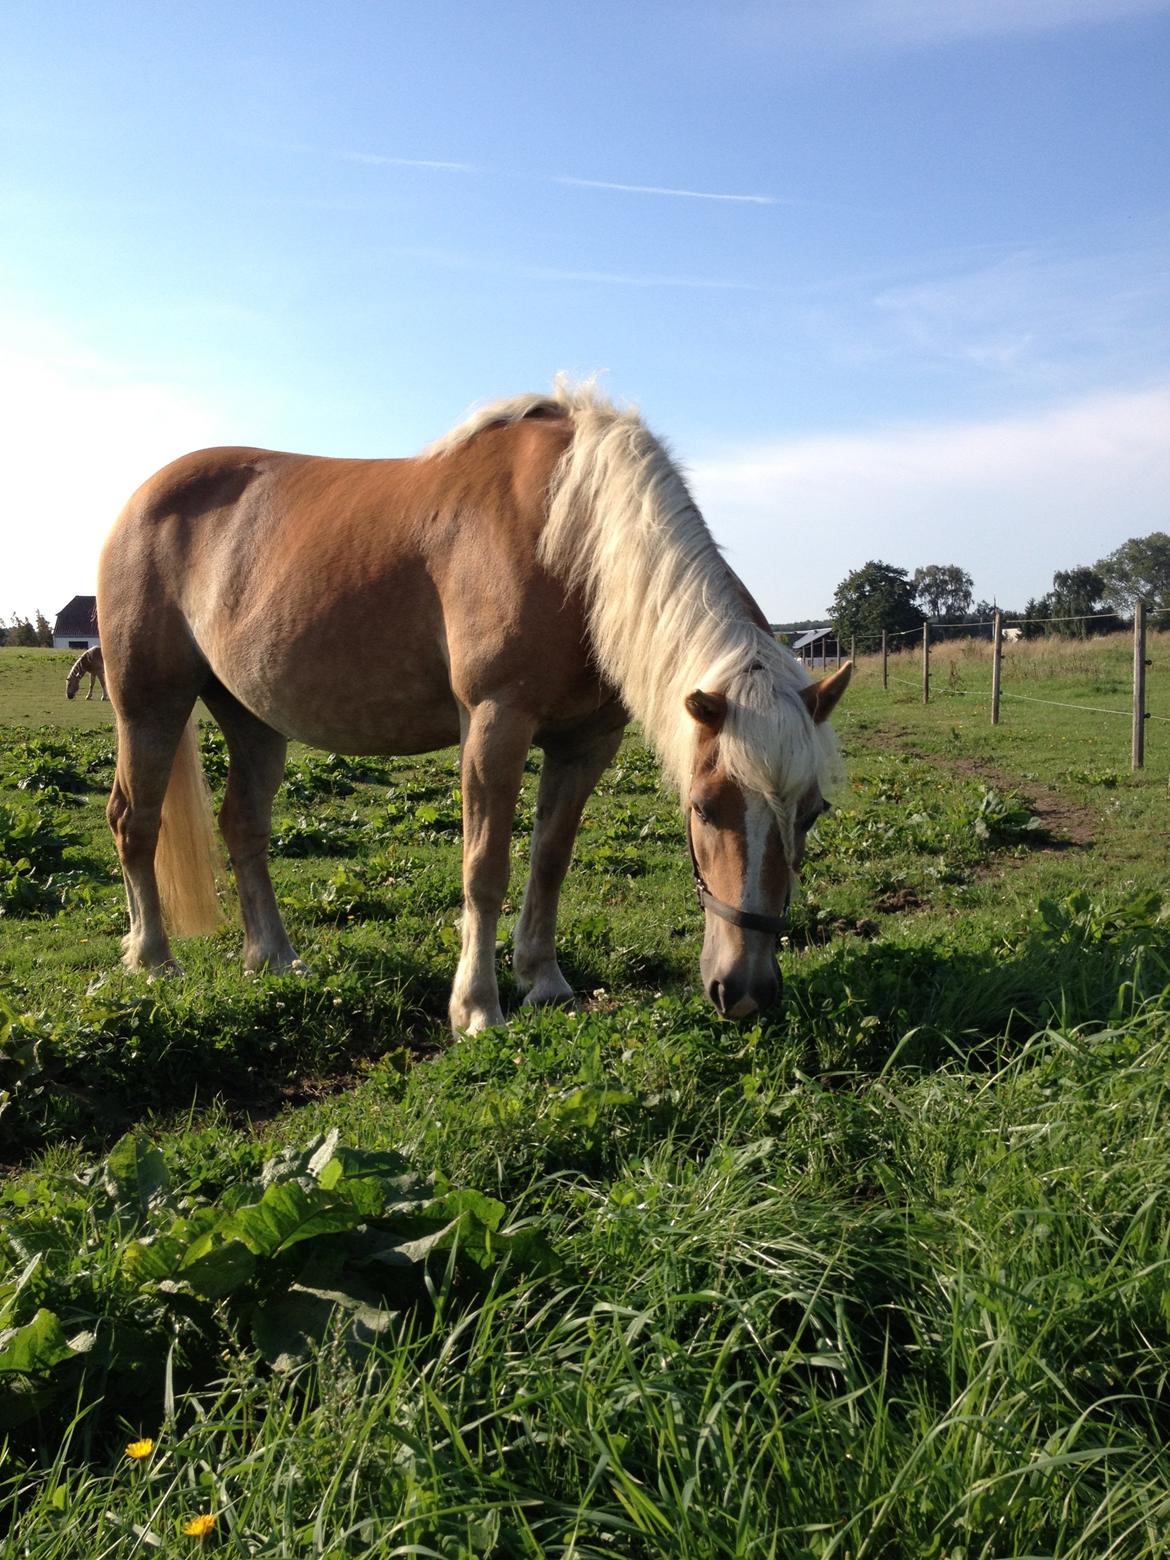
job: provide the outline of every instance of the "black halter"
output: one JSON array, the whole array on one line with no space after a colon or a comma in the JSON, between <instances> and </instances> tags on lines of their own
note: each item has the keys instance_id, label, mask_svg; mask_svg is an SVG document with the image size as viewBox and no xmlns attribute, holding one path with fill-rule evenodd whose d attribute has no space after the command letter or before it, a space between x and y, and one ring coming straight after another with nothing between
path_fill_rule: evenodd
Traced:
<instances>
[{"instance_id":1,"label":"black halter","mask_svg":"<svg viewBox=\"0 0 1170 1560\"><path fill-rule=\"evenodd\" d=\"M786 922L785 916L774 916L745 911L717 899L708 888L700 870L693 843L691 821L692 814L688 807L686 833L696 887L697 901L701 910L710 912L742 929L765 932L778 937L783 932Z\"/></svg>"}]
</instances>

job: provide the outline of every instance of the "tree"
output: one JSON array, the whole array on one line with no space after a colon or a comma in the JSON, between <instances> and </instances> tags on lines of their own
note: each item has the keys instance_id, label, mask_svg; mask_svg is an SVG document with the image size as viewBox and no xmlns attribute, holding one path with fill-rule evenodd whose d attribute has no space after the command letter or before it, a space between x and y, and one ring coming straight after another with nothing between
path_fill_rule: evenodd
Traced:
<instances>
[{"instance_id":1,"label":"tree","mask_svg":"<svg viewBox=\"0 0 1170 1560\"><path fill-rule=\"evenodd\" d=\"M1052 616L1052 603L1050 594L1046 594L1039 598L1029 598L1024 607L1022 628L1024 639L1030 640L1042 637L1045 631L1044 621Z\"/></svg>"},{"instance_id":2,"label":"tree","mask_svg":"<svg viewBox=\"0 0 1170 1560\"><path fill-rule=\"evenodd\" d=\"M1136 600L1143 600L1152 608L1170 608L1170 534L1156 531L1144 537L1132 538L1096 564L1095 568L1103 583L1102 595L1104 600L1114 611L1128 616L1132 615Z\"/></svg>"},{"instance_id":3,"label":"tree","mask_svg":"<svg viewBox=\"0 0 1170 1560\"><path fill-rule=\"evenodd\" d=\"M913 601L914 589L906 571L879 561L871 561L850 574L838 586L829 613L839 640L843 643L854 637L861 641L877 641L884 629L890 632L919 628L925 618Z\"/></svg>"},{"instance_id":4,"label":"tree","mask_svg":"<svg viewBox=\"0 0 1170 1560\"><path fill-rule=\"evenodd\" d=\"M37 645L36 631L32 623L18 616L14 616L9 627L7 643L14 647L32 647Z\"/></svg>"},{"instance_id":5,"label":"tree","mask_svg":"<svg viewBox=\"0 0 1170 1560\"><path fill-rule=\"evenodd\" d=\"M918 603L932 619L959 619L970 610L973 598L973 581L971 576L959 566L933 564L916 569L913 576L913 592Z\"/></svg>"},{"instance_id":6,"label":"tree","mask_svg":"<svg viewBox=\"0 0 1170 1560\"><path fill-rule=\"evenodd\" d=\"M1101 612L1104 581L1094 569L1083 566L1074 569L1056 572L1053 577L1053 588L1048 598L1052 617L1058 620L1053 626L1056 632L1063 635L1083 638L1094 631L1094 626L1088 620Z\"/></svg>"},{"instance_id":7,"label":"tree","mask_svg":"<svg viewBox=\"0 0 1170 1560\"><path fill-rule=\"evenodd\" d=\"M35 641L38 646L51 648L53 643L53 633L52 626L42 612L38 609L35 614L34 627Z\"/></svg>"}]
</instances>

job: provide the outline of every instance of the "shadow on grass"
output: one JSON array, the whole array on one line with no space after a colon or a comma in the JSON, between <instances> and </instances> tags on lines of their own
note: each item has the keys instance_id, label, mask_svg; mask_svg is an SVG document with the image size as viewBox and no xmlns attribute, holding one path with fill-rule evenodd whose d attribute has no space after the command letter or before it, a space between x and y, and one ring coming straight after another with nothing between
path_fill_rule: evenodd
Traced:
<instances>
[{"instance_id":1,"label":"shadow on grass","mask_svg":"<svg viewBox=\"0 0 1170 1560\"><path fill-rule=\"evenodd\" d=\"M1001 1059L1005 1051L1046 1027L1110 1022L1124 1017L1146 998L1170 986L1170 923L1100 929L1052 926L1039 922L1012 941L981 951L946 943L906 947L881 943L838 942L818 963L800 958L785 965L785 1024L791 1039L805 1042L811 1062L821 1069L874 1072L888 1065L895 1052L898 1064L923 1068Z\"/></svg>"}]
</instances>

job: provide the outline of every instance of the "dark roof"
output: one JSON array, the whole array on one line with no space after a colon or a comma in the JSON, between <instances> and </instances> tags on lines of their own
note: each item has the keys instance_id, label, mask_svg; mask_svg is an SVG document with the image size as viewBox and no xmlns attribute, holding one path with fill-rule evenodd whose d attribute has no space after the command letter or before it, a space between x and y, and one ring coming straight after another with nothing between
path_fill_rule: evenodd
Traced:
<instances>
[{"instance_id":1,"label":"dark roof","mask_svg":"<svg viewBox=\"0 0 1170 1560\"><path fill-rule=\"evenodd\" d=\"M833 632L831 625L805 631L792 641L790 648L794 651L804 648L829 634Z\"/></svg>"},{"instance_id":2,"label":"dark roof","mask_svg":"<svg viewBox=\"0 0 1170 1560\"><path fill-rule=\"evenodd\" d=\"M55 636L96 636L98 632L96 612L96 595L75 595L65 607L58 613L53 631Z\"/></svg>"}]
</instances>

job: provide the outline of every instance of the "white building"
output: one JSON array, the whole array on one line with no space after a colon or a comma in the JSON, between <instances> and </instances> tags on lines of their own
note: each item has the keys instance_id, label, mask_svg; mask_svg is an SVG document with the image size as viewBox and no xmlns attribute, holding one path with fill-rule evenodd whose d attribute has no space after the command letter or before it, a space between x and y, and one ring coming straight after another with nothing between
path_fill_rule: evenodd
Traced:
<instances>
[{"instance_id":1,"label":"white building","mask_svg":"<svg viewBox=\"0 0 1170 1560\"><path fill-rule=\"evenodd\" d=\"M53 647L59 649L74 649L80 651L95 647L100 643L96 615L96 595L75 595L71 600L57 615L53 631Z\"/></svg>"}]
</instances>

